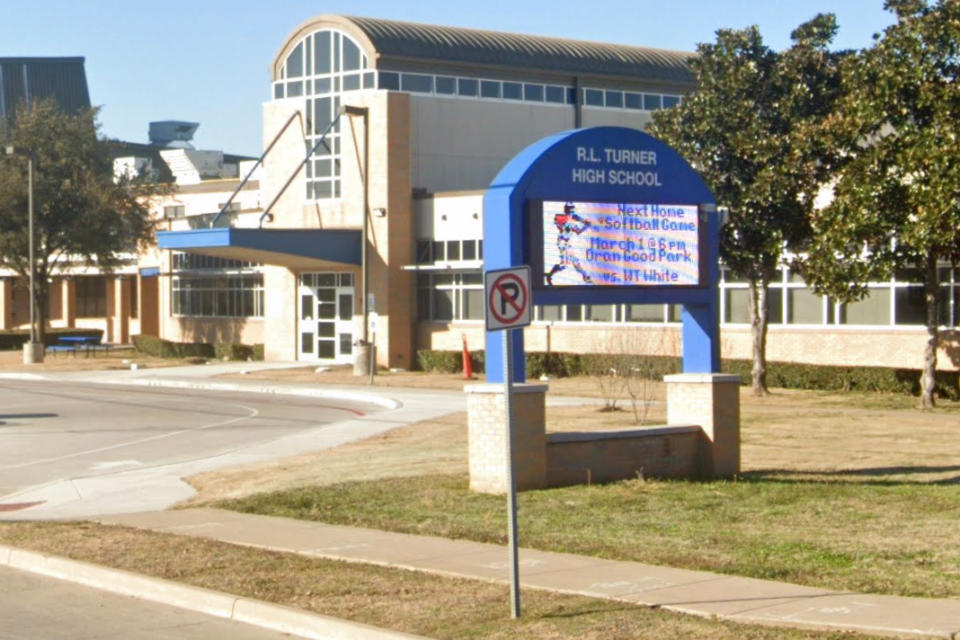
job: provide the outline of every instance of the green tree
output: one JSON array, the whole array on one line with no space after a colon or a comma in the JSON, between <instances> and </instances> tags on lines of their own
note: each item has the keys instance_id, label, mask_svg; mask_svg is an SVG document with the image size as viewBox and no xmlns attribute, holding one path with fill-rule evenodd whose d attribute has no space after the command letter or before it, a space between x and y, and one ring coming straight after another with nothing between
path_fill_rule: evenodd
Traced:
<instances>
[{"instance_id":1,"label":"green tree","mask_svg":"<svg viewBox=\"0 0 960 640\"><path fill-rule=\"evenodd\" d=\"M898 22L886 29L874 46L847 62L842 76L849 91L833 116L814 134L834 145L842 162L834 182L833 201L813 216L815 235L805 263L805 276L817 290L849 303L867 295L866 281L888 279L895 272L913 267L921 272L924 286L926 336L921 383L921 407L933 407L938 343L938 307L941 297L939 262L955 263L960 253L960 159L957 154L960 123L960 1L888 0L884 6L895 13Z\"/></svg>"},{"instance_id":2,"label":"green tree","mask_svg":"<svg viewBox=\"0 0 960 640\"><path fill-rule=\"evenodd\" d=\"M152 239L152 230L145 198L152 193L151 188L128 179L114 180L111 143L98 137L95 108L73 116L62 112L53 100L42 100L16 109L12 119L0 127L4 144L32 157L34 170L35 277L38 339L42 340L48 317L49 278L80 262L108 271L118 264L121 253L135 251L138 244ZM26 158L5 155L0 158L0 266L10 268L25 279L29 279L28 241L28 187Z\"/></svg>"},{"instance_id":3,"label":"green tree","mask_svg":"<svg viewBox=\"0 0 960 640\"><path fill-rule=\"evenodd\" d=\"M804 124L829 114L841 87L838 77L838 54L826 51L837 29L834 15L821 14L796 29L792 35L793 45L784 52L775 52L765 45L757 28L718 31L715 43L698 45L697 56L689 61L697 81L697 91L675 108L655 113L651 133L676 149L704 177L720 207L727 207L729 216L721 231L720 255L726 265L749 282L748 313L751 324L753 365L752 386L755 395L766 394L767 287L783 262L784 249L799 246L810 235L809 214L825 163L818 157L826 151L817 140L799 136Z\"/></svg>"}]
</instances>

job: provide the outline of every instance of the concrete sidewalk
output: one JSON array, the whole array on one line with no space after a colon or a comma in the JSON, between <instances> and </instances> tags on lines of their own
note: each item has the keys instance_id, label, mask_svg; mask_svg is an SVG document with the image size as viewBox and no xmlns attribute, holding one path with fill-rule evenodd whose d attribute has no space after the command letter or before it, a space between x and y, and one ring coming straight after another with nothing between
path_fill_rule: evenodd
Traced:
<instances>
[{"instance_id":1,"label":"concrete sidewalk","mask_svg":"<svg viewBox=\"0 0 960 640\"><path fill-rule=\"evenodd\" d=\"M956 638L960 632L960 600L913 598L840 592L776 582L587 557L522 549L520 555L520 575L523 586L658 607L703 616L742 622L920 637ZM207 509L191 509L105 517L100 522L129 526L311 556L377 564L440 574L506 583L509 578L508 552L503 546L404 534Z\"/></svg>"}]
</instances>

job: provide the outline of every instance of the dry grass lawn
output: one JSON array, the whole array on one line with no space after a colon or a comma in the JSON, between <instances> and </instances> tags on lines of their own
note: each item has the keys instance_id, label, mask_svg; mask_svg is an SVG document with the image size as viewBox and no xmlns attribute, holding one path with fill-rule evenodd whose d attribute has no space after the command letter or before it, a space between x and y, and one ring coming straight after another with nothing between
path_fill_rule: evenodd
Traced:
<instances>
[{"instance_id":1,"label":"dry grass lawn","mask_svg":"<svg viewBox=\"0 0 960 640\"><path fill-rule=\"evenodd\" d=\"M21 547L280 604L345 619L439 639L500 640L530 638L553 640L652 640L691 638L707 640L839 640L843 638L868 638L855 634L734 624L609 601L530 590L523 590L523 616L518 622L509 618L509 589L506 585L429 575L420 572L318 559L242 547L194 538L88 523L0 523L0 542Z\"/></svg>"},{"instance_id":2,"label":"dry grass lawn","mask_svg":"<svg viewBox=\"0 0 960 640\"><path fill-rule=\"evenodd\" d=\"M154 357L137 351L132 348L112 348L106 351L100 350L86 354L81 351L75 354L66 352L47 353L42 363L27 365L23 364L23 356L21 350L0 350L0 370L13 372L42 374L46 372L121 369L128 369L134 363L141 367L155 368L159 367L182 366L191 363L183 359Z\"/></svg>"},{"instance_id":3,"label":"dry grass lawn","mask_svg":"<svg viewBox=\"0 0 960 640\"><path fill-rule=\"evenodd\" d=\"M768 396L756 399L746 387L741 390L742 434L742 469L745 474L798 479L897 482L942 482L960 478L960 404L942 400L940 408L928 413L915 410L913 397L882 394L840 394L778 389ZM466 413L458 413L397 429L368 440L309 455L196 475L187 480L200 492L189 504L311 485L328 485L336 482L466 472ZM567 378L548 381L551 395L591 398L593 403L575 407L547 407L548 432L636 428L628 397L618 400L619 412L600 412L601 387L590 378ZM359 380L343 367L317 374L312 367L254 372L243 378L274 379L287 383L335 385L355 383ZM403 372L376 376L375 389L395 386L437 389L461 389L465 382L460 375ZM646 425L661 423L665 418L663 383L651 385Z\"/></svg>"}]
</instances>

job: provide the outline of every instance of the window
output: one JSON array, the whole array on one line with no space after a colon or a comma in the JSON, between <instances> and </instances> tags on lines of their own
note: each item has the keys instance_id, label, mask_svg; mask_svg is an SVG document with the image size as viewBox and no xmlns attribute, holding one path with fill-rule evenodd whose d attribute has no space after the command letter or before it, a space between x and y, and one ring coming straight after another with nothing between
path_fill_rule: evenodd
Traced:
<instances>
[{"instance_id":1,"label":"window","mask_svg":"<svg viewBox=\"0 0 960 640\"><path fill-rule=\"evenodd\" d=\"M604 107L604 92L596 89L584 89L584 104L589 106Z\"/></svg>"},{"instance_id":2,"label":"window","mask_svg":"<svg viewBox=\"0 0 960 640\"><path fill-rule=\"evenodd\" d=\"M163 211L163 215L164 219L179 219L185 217L185 205L173 205L169 206L164 206Z\"/></svg>"},{"instance_id":3,"label":"window","mask_svg":"<svg viewBox=\"0 0 960 640\"><path fill-rule=\"evenodd\" d=\"M297 78L303 76L303 43L301 42L296 46L288 57L286 63L286 78Z\"/></svg>"},{"instance_id":4,"label":"window","mask_svg":"<svg viewBox=\"0 0 960 640\"><path fill-rule=\"evenodd\" d=\"M307 151L312 150L326 131L325 145L321 145L313 154L313 158L330 157L329 169L316 174L316 166L308 164L306 171L305 193L308 200L335 198L340 196L340 126L334 122L338 112L342 93L376 86L375 72L367 70L367 57L358 43L342 32L331 30L313 32L302 39L287 58L278 78L290 80L282 90L275 90L275 95L288 97L307 96L306 107ZM385 72L380 77L382 88L399 89L400 74Z\"/></svg>"},{"instance_id":5,"label":"window","mask_svg":"<svg viewBox=\"0 0 960 640\"><path fill-rule=\"evenodd\" d=\"M174 276L172 286L172 308L174 316L212 317L263 317L263 278L262 274L191 276L184 275Z\"/></svg>"},{"instance_id":6,"label":"window","mask_svg":"<svg viewBox=\"0 0 960 640\"><path fill-rule=\"evenodd\" d=\"M924 286L896 287L895 298L895 311L896 325L926 325L926 304Z\"/></svg>"},{"instance_id":7,"label":"window","mask_svg":"<svg viewBox=\"0 0 960 640\"><path fill-rule=\"evenodd\" d=\"M664 320L664 305L660 304L627 304L625 307L625 316L624 318L626 322L645 322L662 323Z\"/></svg>"},{"instance_id":8,"label":"window","mask_svg":"<svg viewBox=\"0 0 960 640\"><path fill-rule=\"evenodd\" d=\"M462 96L477 96L478 92L478 81L474 79L464 78L458 78L458 94Z\"/></svg>"},{"instance_id":9,"label":"window","mask_svg":"<svg viewBox=\"0 0 960 640\"><path fill-rule=\"evenodd\" d=\"M654 94L644 94L644 109L649 111L658 110L661 108L661 96Z\"/></svg>"},{"instance_id":10,"label":"window","mask_svg":"<svg viewBox=\"0 0 960 640\"><path fill-rule=\"evenodd\" d=\"M331 48L331 37L332 33L329 31L322 31L314 34L314 73L318 75L330 73L332 69Z\"/></svg>"},{"instance_id":11,"label":"window","mask_svg":"<svg viewBox=\"0 0 960 640\"><path fill-rule=\"evenodd\" d=\"M258 263L222 258L207 255L191 254L179 252L175 252L172 257L173 259L173 267L174 271L189 270L209 269L228 270L240 270L260 266Z\"/></svg>"},{"instance_id":12,"label":"window","mask_svg":"<svg viewBox=\"0 0 960 640\"><path fill-rule=\"evenodd\" d=\"M613 322L616 318L615 309L615 305L606 304L608 305L584 305L584 320L594 322Z\"/></svg>"},{"instance_id":13,"label":"window","mask_svg":"<svg viewBox=\"0 0 960 640\"><path fill-rule=\"evenodd\" d=\"M138 282L138 276L132 276L130 282L130 318L138 318L139 305Z\"/></svg>"},{"instance_id":14,"label":"window","mask_svg":"<svg viewBox=\"0 0 960 640\"><path fill-rule=\"evenodd\" d=\"M417 302L418 316L421 321L434 321L447 322L457 320L483 320L483 288L482 275L478 270L468 272L440 273L420 273L417 282Z\"/></svg>"},{"instance_id":15,"label":"window","mask_svg":"<svg viewBox=\"0 0 960 640\"><path fill-rule=\"evenodd\" d=\"M664 95L662 98L662 105L664 109L670 108L675 106L679 104L680 98L677 96L672 96Z\"/></svg>"},{"instance_id":16,"label":"window","mask_svg":"<svg viewBox=\"0 0 960 640\"><path fill-rule=\"evenodd\" d=\"M359 47L353 41L346 37L343 37L343 71L354 71L361 69L361 55Z\"/></svg>"},{"instance_id":17,"label":"window","mask_svg":"<svg viewBox=\"0 0 960 640\"><path fill-rule=\"evenodd\" d=\"M105 277L96 276L94 277L80 277L76 279L75 289L76 305L76 316L84 318L103 317L107 316L107 281Z\"/></svg>"},{"instance_id":18,"label":"window","mask_svg":"<svg viewBox=\"0 0 960 640\"><path fill-rule=\"evenodd\" d=\"M400 77L398 73L381 71L379 74L379 86L381 89L396 90L400 90Z\"/></svg>"},{"instance_id":19,"label":"window","mask_svg":"<svg viewBox=\"0 0 960 640\"><path fill-rule=\"evenodd\" d=\"M724 291L725 308L724 313L724 321L729 323L750 324L749 309L749 288L729 288ZM767 288L767 310L766 319L769 324L779 324L783 322L782 305L783 289L774 285Z\"/></svg>"},{"instance_id":20,"label":"window","mask_svg":"<svg viewBox=\"0 0 960 640\"><path fill-rule=\"evenodd\" d=\"M870 288L868 296L861 301L841 305L839 320L840 324L865 325L885 325L890 324L890 288Z\"/></svg>"},{"instance_id":21,"label":"window","mask_svg":"<svg viewBox=\"0 0 960 640\"><path fill-rule=\"evenodd\" d=\"M605 103L608 108L622 108L623 106L624 94L619 91L608 91L605 92Z\"/></svg>"},{"instance_id":22,"label":"window","mask_svg":"<svg viewBox=\"0 0 960 640\"><path fill-rule=\"evenodd\" d=\"M480 83L480 96L484 98L501 98L501 83L496 81L486 80L482 80Z\"/></svg>"},{"instance_id":23,"label":"window","mask_svg":"<svg viewBox=\"0 0 960 640\"><path fill-rule=\"evenodd\" d=\"M625 106L630 109L643 110L643 99L642 94L636 93L627 92L625 95Z\"/></svg>"},{"instance_id":24,"label":"window","mask_svg":"<svg viewBox=\"0 0 960 640\"><path fill-rule=\"evenodd\" d=\"M502 86L502 96L504 99L515 100L522 100L523 98L522 84L517 82L504 82Z\"/></svg>"},{"instance_id":25,"label":"window","mask_svg":"<svg viewBox=\"0 0 960 640\"><path fill-rule=\"evenodd\" d=\"M350 74L343 77L343 91L353 91L361 89L361 81L360 74Z\"/></svg>"},{"instance_id":26,"label":"window","mask_svg":"<svg viewBox=\"0 0 960 640\"><path fill-rule=\"evenodd\" d=\"M544 89L543 85L533 84L524 84L524 101L544 102Z\"/></svg>"},{"instance_id":27,"label":"window","mask_svg":"<svg viewBox=\"0 0 960 640\"><path fill-rule=\"evenodd\" d=\"M449 261L457 261L461 259L461 245L459 240L448 240L446 243L446 259Z\"/></svg>"},{"instance_id":28,"label":"window","mask_svg":"<svg viewBox=\"0 0 960 640\"><path fill-rule=\"evenodd\" d=\"M535 309L537 313L537 319L546 322L554 322L562 320L562 311L563 307L559 305L536 305Z\"/></svg>"},{"instance_id":29,"label":"window","mask_svg":"<svg viewBox=\"0 0 960 640\"><path fill-rule=\"evenodd\" d=\"M549 85L546 88L545 95L546 101L552 103L565 104L565 91L564 87Z\"/></svg>"},{"instance_id":30,"label":"window","mask_svg":"<svg viewBox=\"0 0 960 640\"><path fill-rule=\"evenodd\" d=\"M810 289L805 287L795 288L787 288L788 324L823 324L823 300L821 296L817 295Z\"/></svg>"},{"instance_id":31,"label":"window","mask_svg":"<svg viewBox=\"0 0 960 640\"><path fill-rule=\"evenodd\" d=\"M437 94L452 95L456 93L456 78L445 76L437 76L435 79L435 90Z\"/></svg>"},{"instance_id":32,"label":"window","mask_svg":"<svg viewBox=\"0 0 960 640\"><path fill-rule=\"evenodd\" d=\"M412 74L404 73L401 77L401 90L409 92L432 93L433 89L433 76L420 74Z\"/></svg>"}]
</instances>

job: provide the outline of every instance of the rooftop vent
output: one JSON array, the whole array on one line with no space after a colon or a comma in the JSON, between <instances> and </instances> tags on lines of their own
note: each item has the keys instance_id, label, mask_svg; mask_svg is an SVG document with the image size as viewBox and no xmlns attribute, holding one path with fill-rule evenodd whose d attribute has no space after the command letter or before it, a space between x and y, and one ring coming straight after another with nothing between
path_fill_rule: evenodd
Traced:
<instances>
[{"instance_id":1,"label":"rooftop vent","mask_svg":"<svg viewBox=\"0 0 960 640\"><path fill-rule=\"evenodd\" d=\"M199 123L180 121L158 121L149 123L149 137L151 144L163 147L175 147L193 149L193 146L189 142L193 137L195 132L199 126Z\"/></svg>"}]
</instances>

